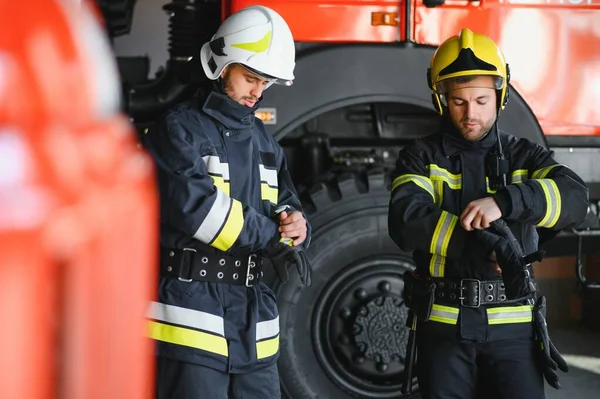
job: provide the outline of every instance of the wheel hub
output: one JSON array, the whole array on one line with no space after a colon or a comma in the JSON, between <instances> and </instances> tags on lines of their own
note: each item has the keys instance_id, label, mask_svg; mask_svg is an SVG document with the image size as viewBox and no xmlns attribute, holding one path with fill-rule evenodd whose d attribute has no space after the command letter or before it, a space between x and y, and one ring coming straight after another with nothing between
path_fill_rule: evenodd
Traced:
<instances>
[{"instance_id":1,"label":"wheel hub","mask_svg":"<svg viewBox=\"0 0 600 399\"><path fill-rule=\"evenodd\" d=\"M362 260L346 267L323 291L316 308L313 331L317 356L332 379L345 390L355 395L370 398L398 398L404 367L406 343L408 338L408 329L405 325L407 316L407 309L404 305L401 295L403 288L402 273L413 266L405 257L389 255Z\"/></svg>"},{"instance_id":2,"label":"wheel hub","mask_svg":"<svg viewBox=\"0 0 600 399\"><path fill-rule=\"evenodd\" d=\"M388 368L390 362L396 359L404 361L406 348L401 344L406 342L408 334L404 325L407 315L406 309L397 298L388 294L375 297L365 305L359 308L353 325L354 341L363 355L377 362L376 367L378 371L385 372Z\"/></svg>"}]
</instances>

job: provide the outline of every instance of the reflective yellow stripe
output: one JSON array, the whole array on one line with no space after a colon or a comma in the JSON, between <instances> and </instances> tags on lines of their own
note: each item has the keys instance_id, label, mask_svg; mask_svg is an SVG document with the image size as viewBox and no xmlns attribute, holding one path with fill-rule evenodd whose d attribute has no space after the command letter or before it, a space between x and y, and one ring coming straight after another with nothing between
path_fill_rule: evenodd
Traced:
<instances>
[{"instance_id":1,"label":"reflective yellow stripe","mask_svg":"<svg viewBox=\"0 0 600 399\"><path fill-rule=\"evenodd\" d=\"M513 171L511 175L511 184L516 184L521 183L527 180L528 173L528 169L519 169L514 171Z\"/></svg>"},{"instance_id":2,"label":"reflective yellow stripe","mask_svg":"<svg viewBox=\"0 0 600 399\"><path fill-rule=\"evenodd\" d=\"M431 256L430 263L429 267L430 275L434 277L443 277L445 273L445 269L446 259L445 257L437 254L432 254Z\"/></svg>"},{"instance_id":3,"label":"reflective yellow stripe","mask_svg":"<svg viewBox=\"0 0 600 399\"><path fill-rule=\"evenodd\" d=\"M444 195L444 183L446 183L451 190L460 190L462 187L462 174L453 174L446 169L442 168L435 164L431 164L426 167L429 171L429 177L433 184L435 196L435 201L438 206L443 205Z\"/></svg>"},{"instance_id":4,"label":"reflective yellow stripe","mask_svg":"<svg viewBox=\"0 0 600 399\"><path fill-rule=\"evenodd\" d=\"M219 176L208 175L212 178L214 186L221 190L222 191L228 196L230 195L230 186L229 182L225 182L223 178Z\"/></svg>"},{"instance_id":5,"label":"reflective yellow stripe","mask_svg":"<svg viewBox=\"0 0 600 399\"><path fill-rule=\"evenodd\" d=\"M450 172L446 169L440 167L434 164L431 164L426 166L429 170L429 178L433 181L443 181L448 185L450 189L455 190L460 190L462 187L462 174L454 174Z\"/></svg>"},{"instance_id":6,"label":"reflective yellow stripe","mask_svg":"<svg viewBox=\"0 0 600 399\"><path fill-rule=\"evenodd\" d=\"M491 325L505 324L526 323L532 322L532 305L524 305L520 306L487 308L486 310L488 318L488 324ZM437 304L433 304L430 321L453 325L456 325L459 315L460 309L458 308Z\"/></svg>"},{"instance_id":7,"label":"reflective yellow stripe","mask_svg":"<svg viewBox=\"0 0 600 399\"><path fill-rule=\"evenodd\" d=\"M443 188L443 186L444 182L440 180L433 182L434 189L435 195L435 203L440 207L442 206L444 197Z\"/></svg>"},{"instance_id":8,"label":"reflective yellow stripe","mask_svg":"<svg viewBox=\"0 0 600 399\"><path fill-rule=\"evenodd\" d=\"M444 277L446 259L449 242L453 233L455 227L458 220L458 217L445 211L442 211L435 229L430 246L430 253L433 254L430 263L430 275L434 277Z\"/></svg>"},{"instance_id":9,"label":"reflective yellow stripe","mask_svg":"<svg viewBox=\"0 0 600 399\"><path fill-rule=\"evenodd\" d=\"M202 157L207 169L208 174L212 179L215 186L221 190L229 197L230 192L230 188L229 163L221 162L219 157L215 155L207 155Z\"/></svg>"},{"instance_id":10,"label":"reflective yellow stripe","mask_svg":"<svg viewBox=\"0 0 600 399\"><path fill-rule=\"evenodd\" d=\"M256 325L256 347L257 359L269 357L275 355L279 349L279 334L280 330L279 323L279 316L274 319L258 322Z\"/></svg>"},{"instance_id":11,"label":"reflective yellow stripe","mask_svg":"<svg viewBox=\"0 0 600 399\"><path fill-rule=\"evenodd\" d=\"M237 43L231 44L231 47L234 47L242 49L253 52L258 53L264 52L268 50L271 42L272 31L270 29L262 39L254 42L242 43Z\"/></svg>"},{"instance_id":12,"label":"reflective yellow stripe","mask_svg":"<svg viewBox=\"0 0 600 399\"><path fill-rule=\"evenodd\" d=\"M203 350L226 357L228 356L228 347L226 339L212 334L171 325L161 323L154 321L148 321L148 333L149 337L156 340Z\"/></svg>"},{"instance_id":13,"label":"reflective yellow stripe","mask_svg":"<svg viewBox=\"0 0 600 399\"><path fill-rule=\"evenodd\" d=\"M279 349L279 334L276 337L264 340L256 343L256 355L257 359L261 359L275 355Z\"/></svg>"},{"instance_id":14,"label":"reflective yellow stripe","mask_svg":"<svg viewBox=\"0 0 600 399\"><path fill-rule=\"evenodd\" d=\"M562 203L561 202L561 194L555 182L550 179L536 179L535 181L540 185L544 193L546 205L546 212L543 218L536 225L540 227L551 228L556 224L560 216Z\"/></svg>"},{"instance_id":15,"label":"reflective yellow stripe","mask_svg":"<svg viewBox=\"0 0 600 399\"><path fill-rule=\"evenodd\" d=\"M532 177L534 179L544 179L550 172L553 169L560 166L565 166L560 164L554 164L556 165L551 165L537 170L533 172Z\"/></svg>"},{"instance_id":16,"label":"reflective yellow stripe","mask_svg":"<svg viewBox=\"0 0 600 399\"><path fill-rule=\"evenodd\" d=\"M261 183L261 199L263 200L267 200L274 204L278 204L278 188L274 188L265 183Z\"/></svg>"},{"instance_id":17,"label":"reflective yellow stripe","mask_svg":"<svg viewBox=\"0 0 600 399\"><path fill-rule=\"evenodd\" d=\"M241 203L233 198L232 201L232 205L226 221L221 231L210 245L220 250L225 251L229 249L236 241L243 227L244 222L243 209Z\"/></svg>"},{"instance_id":18,"label":"reflective yellow stripe","mask_svg":"<svg viewBox=\"0 0 600 399\"><path fill-rule=\"evenodd\" d=\"M278 202L278 179L277 170L273 169L268 169L263 165L259 163L259 172L261 184L261 200L267 200L276 205Z\"/></svg>"},{"instance_id":19,"label":"reflective yellow stripe","mask_svg":"<svg viewBox=\"0 0 600 399\"><path fill-rule=\"evenodd\" d=\"M489 178L486 175L486 192L490 194L494 194L497 190L490 188Z\"/></svg>"},{"instance_id":20,"label":"reflective yellow stripe","mask_svg":"<svg viewBox=\"0 0 600 399\"><path fill-rule=\"evenodd\" d=\"M398 187L403 184L409 183L413 183L430 194L435 201L434 189L432 183L430 179L424 176L413 174L405 174L395 178L392 184L392 192Z\"/></svg>"},{"instance_id":21,"label":"reflective yellow stripe","mask_svg":"<svg viewBox=\"0 0 600 399\"><path fill-rule=\"evenodd\" d=\"M433 304L432 310L431 312L430 321L453 325L457 324L459 313L459 308L456 308L437 304Z\"/></svg>"},{"instance_id":22,"label":"reflective yellow stripe","mask_svg":"<svg viewBox=\"0 0 600 399\"><path fill-rule=\"evenodd\" d=\"M233 225L240 222L235 219L236 215L241 218L241 225L243 225L243 215L240 208L240 215L237 215L232 208L235 204L235 200L233 200L222 190L217 188L215 194L215 199L209 211L193 237L204 243L215 246L218 245L225 247L228 241L231 241L231 236L227 240L219 239L219 237L229 237L225 234L230 234L232 229L227 229L227 225ZM233 243L239 234L239 230L232 240ZM224 250L230 247L224 249L217 247L218 248ZM212 244L216 241L216 245Z\"/></svg>"},{"instance_id":23,"label":"reflective yellow stripe","mask_svg":"<svg viewBox=\"0 0 600 399\"><path fill-rule=\"evenodd\" d=\"M520 170L516 170L511 173L510 182L512 184L517 184L522 183L527 180L528 170L524 169L518 169ZM490 187L489 179L487 176L486 178L486 189L487 193L493 194L497 191L491 188Z\"/></svg>"},{"instance_id":24,"label":"reflective yellow stripe","mask_svg":"<svg viewBox=\"0 0 600 399\"><path fill-rule=\"evenodd\" d=\"M450 239L453 233L458 220L458 217L454 215L448 213L444 211L441 212L447 213L449 220L448 225L447 223L446 233L444 237L443 236L443 241L441 250L442 252L440 253L444 256L447 256L447 252L449 244Z\"/></svg>"},{"instance_id":25,"label":"reflective yellow stripe","mask_svg":"<svg viewBox=\"0 0 600 399\"><path fill-rule=\"evenodd\" d=\"M532 322L532 305L523 305L521 306L501 307L487 308L488 325L504 324L525 323Z\"/></svg>"},{"instance_id":26,"label":"reflective yellow stripe","mask_svg":"<svg viewBox=\"0 0 600 399\"><path fill-rule=\"evenodd\" d=\"M154 301L150 301L147 313L147 318L171 324L175 324L189 328L201 330L222 336L224 336L224 321L222 317L206 312L167 304Z\"/></svg>"}]
</instances>

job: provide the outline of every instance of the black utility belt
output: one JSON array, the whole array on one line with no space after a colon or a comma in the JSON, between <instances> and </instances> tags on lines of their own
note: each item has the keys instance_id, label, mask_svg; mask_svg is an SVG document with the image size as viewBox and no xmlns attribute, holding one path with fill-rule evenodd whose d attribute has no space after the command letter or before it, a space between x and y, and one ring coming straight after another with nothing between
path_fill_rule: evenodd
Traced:
<instances>
[{"instance_id":1,"label":"black utility belt","mask_svg":"<svg viewBox=\"0 0 600 399\"><path fill-rule=\"evenodd\" d=\"M161 247L160 260L161 276L177 278L183 281L189 281L193 280L236 285L244 285L248 287L258 284L262 276L262 258L254 254L247 256L236 256L202 253L192 248L176 249L165 248Z\"/></svg>"},{"instance_id":2,"label":"black utility belt","mask_svg":"<svg viewBox=\"0 0 600 399\"><path fill-rule=\"evenodd\" d=\"M506 295L504 283L502 279L494 280L480 280L467 278L463 279L439 278L430 278L435 285L435 301L452 305L476 308L482 305L505 304L521 302L528 298L521 298L509 300Z\"/></svg>"}]
</instances>

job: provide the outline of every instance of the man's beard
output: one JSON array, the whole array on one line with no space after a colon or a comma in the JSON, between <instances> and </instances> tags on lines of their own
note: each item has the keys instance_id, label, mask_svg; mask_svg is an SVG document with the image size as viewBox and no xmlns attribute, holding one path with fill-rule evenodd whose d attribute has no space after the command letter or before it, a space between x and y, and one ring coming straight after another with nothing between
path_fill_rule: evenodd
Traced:
<instances>
[{"instance_id":1,"label":"man's beard","mask_svg":"<svg viewBox=\"0 0 600 399\"><path fill-rule=\"evenodd\" d=\"M490 131L494 123L494 119L490 120L485 123L480 120L462 119L459 123L457 127L463 137L464 138L470 141L479 141L486 137ZM475 123L478 125L474 128L467 128L463 126L463 123Z\"/></svg>"},{"instance_id":2,"label":"man's beard","mask_svg":"<svg viewBox=\"0 0 600 399\"><path fill-rule=\"evenodd\" d=\"M230 71L226 71L225 75L223 77L223 89L226 95L236 102L238 102L242 100L244 100L255 103L259 100L254 96L248 96L236 97L234 91L233 86L229 78L229 75Z\"/></svg>"}]
</instances>

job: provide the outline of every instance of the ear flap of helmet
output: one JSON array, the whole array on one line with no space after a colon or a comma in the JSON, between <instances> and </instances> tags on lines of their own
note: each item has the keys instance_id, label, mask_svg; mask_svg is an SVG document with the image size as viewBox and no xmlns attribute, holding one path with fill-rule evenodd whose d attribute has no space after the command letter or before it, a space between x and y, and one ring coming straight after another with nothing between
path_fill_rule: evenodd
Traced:
<instances>
[{"instance_id":1,"label":"ear flap of helmet","mask_svg":"<svg viewBox=\"0 0 600 399\"><path fill-rule=\"evenodd\" d=\"M431 96L432 98L432 102L435 110L439 115L443 115L443 108L442 104L438 95L434 93L433 92Z\"/></svg>"},{"instance_id":2,"label":"ear flap of helmet","mask_svg":"<svg viewBox=\"0 0 600 399\"><path fill-rule=\"evenodd\" d=\"M443 115L443 107L440 100L439 96L434 91L431 79L431 70L429 67L427 70L427 82L429 87L433 92L431 96L433 105L435 110L439 115Z\"/></svg>"},{"instance_id":3,"label":"ear flap of helmet","mask_svg":"<svg viewBox=\"0 0 600 399\"><path fill-rule=\"evenodd\" d=\"M506 67L506 81L505 86L504 93L501 105L501 109L504 109L508 102L510 95L509 83L511 77L510 72L509 65L507 62Z\"/></svg>"},{"instance_id":4,"label":"ear flap of helmet","mask_svg":"<svg viewBox=\"0 0 600 399\"><path fill-rule=\"evenodd\" d=\"M428 68L427 71L427 80L428 86L432 91L433 89L433 87L431 79L431 68Z\"/></svg>"}]
</instances>

